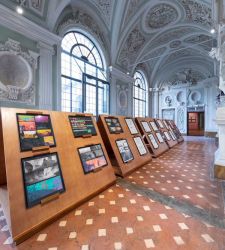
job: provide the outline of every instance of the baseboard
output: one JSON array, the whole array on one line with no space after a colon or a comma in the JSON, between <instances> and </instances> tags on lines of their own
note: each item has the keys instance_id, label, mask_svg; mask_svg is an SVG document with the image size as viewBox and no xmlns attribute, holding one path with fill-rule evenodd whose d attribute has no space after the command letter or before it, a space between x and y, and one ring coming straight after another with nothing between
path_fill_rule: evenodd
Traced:
<instances>
[{"instance_id":1,"label":"baseboard","mask_svg":"<svg viewBox=\"0 0 225 250\"><path fill-rule=\"evenodd\" d=\"M216 138L217 132L205 131L204 135L205 137Z\"/></svg>"}]
</instances>

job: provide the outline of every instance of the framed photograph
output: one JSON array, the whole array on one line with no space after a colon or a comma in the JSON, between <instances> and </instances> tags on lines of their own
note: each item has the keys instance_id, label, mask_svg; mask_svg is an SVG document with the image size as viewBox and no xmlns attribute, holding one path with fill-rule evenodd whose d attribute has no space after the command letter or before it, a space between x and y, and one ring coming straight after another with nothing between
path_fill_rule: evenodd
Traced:
<instances>
[{"instance_id":1,"label":"framed photograph","mask_svg":"<svg viewBox=\"0 0 225 250\"><path fill-rule=\"evenodd\" d=\"M167 140L167 141L171 140L171 138L168 132L164 132L165 137Z\"/></svg>"},{"instance_id":2,"label":"framed photograph","mask_svg":"<svg viewBox=\"0 0 225 250\"><path fill-rule=\"evenodd\" d=\"M174 141L176 140L176 137L173 131L171 129L169 132L171 136Z\"/></svg>"},{"instance_id":3,"label":"framed photograph","mask_svg":"<svg viewBox=\"0 0 225 250\"><path fill-rule=\"evenodd\" d=\"M34 114L16 114L19 134L20 146L22 152L32 150L32 148L36 147L45 146L49 146L51 147L56 146L54 135L51 122L50 115Z\"/></svg>"},{"instance_id":4,"label":"framed photograph","mask_svg":"<svg viewBox=\"0 0 225 250\"><path fill-rule=\"evenodd\" d=\"M59 160L57 153L50 153L21 159L23 176L24 186L26 201L26 207L29 208L40 203L42 199L43 199L56 193L60 193L65 191L65 188Z\"/></svg>"},{"instance_id":5,"label":"framed photograph","mask_svg":"<svg viewBox=\"0 0 225 250\"><path fill-rule=\"evenodd\" d=\"M133 138L137 148L141 156L146 154L147 152L147 151L142 139L140 138L142 137L135 137Z\"/></svg>"},{"instance_id":6,"label":"framed photograph","mask_svg":"<svg viewBox=\"0 0 225 250\"><path fill-rule=\"evenodd\" d=\"M159 130L155 122L153 121L151 121L150 124L154 131L158 131Z\"/></svg>"},{"instance_id":7,"label":"framed photograph","mask_svg":"<svg viewBox=\"0 0 225 250\"><path fill-rule=\"evenodd\" d=\"M166 128L169 130L169 127L166 121L164 120L163 122Z\"/></svg>"},{"instance_id":8,"label":"framed photograph","mask_svg":"<svg viewBox=\"0 0 225 250\"><path fill-rule=\"evenodd\" d=\"M164 141L161 134L158 132L156 134L157 137L159 142L161 143L165 142Z\"/></svg>"},{"instance_id":9,"label":"framed photograph","mask_svg":"<svg viewBox=\"0 0 225 250\"><path fill-rule=\"evenodd\" d=\"M119 133L123 133L123 130L120 123L118 118L114 117L116 118L112 117L105 117L105 121L108 127L110 133L112 134L116 133L114 134Z\"/></svg>"},{"instance_id":10,"label":"framed photograph","mask_svg":"<svg viewBox=\"0 0 225 250\"><path fill-rule=\"evenodd\" d=\"M154 149L160 148L159 147L159 146L153 134L149 134L148 136Z\"/></svg>"},{"instance_id":11,"label":"framed photograph","mask_svg":"<svg viewBox=\"0 0 225 250\"><path fill-rule=\"evenodd\" d=\"M89 135L92 136L97 135L97 133L91 116L69 116L69 119L71 126L74 137L81 137Z\"/></svg>"},{"instance_id":12,"label":"framed photograph","mask_svg":"<svg viewBox=\"0 0 225 250\"><path fill-rule=\"evenodd\" d=\"M84 147L78 148L78 151L82 165L84 173L87 174L96 170L97 169L108 165L108 164L101 146L101 144L98 144L94 145L89 145Z\"/></svg>"},{"instance_id":13,"label":"framed photograph","mask_svg":"<svg viewBox=\"0 0 225 250\"><path fill-rule=\"evenodd\" d=\"M128 144L126 139L119 139L121 140L116 140L116 143L119 150L121 156L124 163L126 163L134 159L133 155Z\"/></svg>"},{"instance_id":14,"label":"framed photograph","mask_svg":"<svg viewBox=\"0 0 225 250\"><path fill-rule=\"evenodd\" d=\"M141 122L141 123L144 129L144 130L146 133L151 132L151 128L150 128L148 123L144 121Z\"/></svg>"},{"instance_id":15,"label":"framed photograph","mask_svg":"<svg viewBox=\"0 0 225 250\"><path fill-rule=\"evenodd\" d=\"M163 125L161 120L157 120L158 125L159 123L160 128L164 128L164 125Z\"/></svg>"},{"instance_id":16,"label":"framed photograph","mask_svg":"<svg viewBox=\"0 0 225 250\"><path fill-rule=\"evenodd\" d=\"M129 129L131 134L133 135L138 134L138 131L133 120L134 119L129 118L125 118L126 123Z\"/></svg>"}]
</instances>

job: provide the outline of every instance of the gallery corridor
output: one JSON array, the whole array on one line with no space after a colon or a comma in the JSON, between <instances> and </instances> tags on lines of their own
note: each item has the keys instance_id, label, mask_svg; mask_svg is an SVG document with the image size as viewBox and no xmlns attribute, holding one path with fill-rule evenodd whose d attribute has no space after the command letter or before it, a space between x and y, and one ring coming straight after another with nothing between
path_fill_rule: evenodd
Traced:
<instances>
[{"instance_id":1,"label":"gallery corridor","mask_svg":"<svg viewBox=\"0 0 225 250\"><path fill-rule=\"evenodd\" d=\"M117 184L113 186L79 207L18 246L12 244L4 216L4 212L0 210L0 250L7 250L74 250L78 249L85 250L120 250L154 249L165 250L183 249L190 250L200 249L209 250L225 250L225 228L223 183L213 179L212 163L216 148L214 139L195 137L186 137L184 142L176 146L161 156L153 159L150 163L144 166L123 179L117 178Z\"/></svg>"}]
</instances>

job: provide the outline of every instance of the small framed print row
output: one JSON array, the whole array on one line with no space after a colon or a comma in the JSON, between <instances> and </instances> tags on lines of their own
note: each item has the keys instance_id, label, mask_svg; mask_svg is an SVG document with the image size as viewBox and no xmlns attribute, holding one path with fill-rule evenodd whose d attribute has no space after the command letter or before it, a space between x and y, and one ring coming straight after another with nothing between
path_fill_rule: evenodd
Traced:
<instances>
[{"instance_id":1,"label":"small framed print row","mask_svg":"<svg viewBox=\"0 0 225 250\"><path fill-rule=\"evenodd\" d=\"M145 146L141 137L139 136L135 137L133 139L138 150L140 155L142 156L146 154L147 154L147 150Z\"/></svg>"},{"instance_id":2,"label":"small framed print row","mask_svg":"<svg viewBox=\"0 0 225 250\"><path fill-rule=\"evenodd\" d=\"M18 129L19 133L19 137L21 152L26 151L32 150L35 147L48 146L52 147L56 146L56 144L51 122L50 115L36 114L16 114L17 118Z\"/></svg>"},{"instance_id":3,"label":"small framed print row","mask_svg":"<svg viewBox=\"0 0 225 250\"><path fill-rule=\"evenodd\" d=\"M144 121L141 121L142 126L145 132L147 133L151 132L151 129L148 123L149 122Z\"/></svg>"},{"instance_id":4,"label":"small framed print row","mask_svg":"<svg viewBox=\"0 0 225 250\"><path fill-rule=\"evenodd\" d=\"M157 138L160 143L164 143L164 141L162 137L161 133L157 132L156 134Z\"/></svg>"},{"instance_id":5,"label":"small framed print row","mask_svg":"<svg viewBox=\"0 0 225 250\"><path fill-rule=\"evenodd\" d=\"M129 118L125 118L125 121L129 129L131 134L134 135L139 133L135 124L133 120L134 119Z\"/></svg>"},{"instance_id":6,"label":"small framed print row","mask_svg":"<svg viewBox=\"0 0 225 250\"><path fill-rule=\"evenodd\" d=\"M161 120L157 120L157 122L159 125L162 130L164 127L164 126Z\"/></svg>"},{"instance_id":7,"label":"small framed print row","mask_svg":"<svg viewBox=\"0 0 225 250\"><path fill-rule=\"evenodd\" d=\"M113 134L118 134L123 133L123 130L118 118L116 117L105 117L105 121L106 123L110 133Z\"/></svg>"},{"instance_id":8,"label":"small framed print row","mask_svg":"<svg viewBox=\"0 0 225 250\"><path fill-rule=\"evenodd\" d=\"M153 134L148 134L148 136L152 145L154 149L158 149L159 147L159 146Z\"/></svg>"},{"instance_id":9,"label":"small framed print row","mask_svg":"<svg viewBox=\"0 0 225 250\"><path fill-rule=\"evenodd\" d=\"M171 129L169 132L171 136L174 141L176 140L176 137L173 131Z\"/></svg>"},{"instance_id":10,"label":"small framed print row","mask_svg":"<svg viewBox=\"0 0 225 250\"><path fill-rule=\"evenodd\" d=\"M165 130L164 135L167 141L170 141L171 139L171 138L168 132L166 131Z\"/></svg>"},{"instance_id":11,"label":"small framed print row","mask_svg":"<svg viewBox=\"0 0 225 250\"><path fill-rule=\"evenodd\" d=\"M159 130L155 122L154 121L150 121L150 124L154 131L158 131Z\"/></svg>"},{"instance_id":12,"label":"small framed print row","mask_svg":"<svg viewBox=\"0 0 225 250\"><path fill-rule=\"evenodd\" d=\"M127 141L126 139L118 139L117 141L116 139L116 144L122 159L124 163L127 163L133 160L134 158Z\"/></svg>"}]
</instances>

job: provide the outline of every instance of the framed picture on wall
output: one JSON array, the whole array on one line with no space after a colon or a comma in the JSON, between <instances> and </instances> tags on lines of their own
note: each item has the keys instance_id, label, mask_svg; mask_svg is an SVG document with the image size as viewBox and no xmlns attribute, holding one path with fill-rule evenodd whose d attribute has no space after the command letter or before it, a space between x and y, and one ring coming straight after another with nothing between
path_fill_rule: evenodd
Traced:
<instances>
[{"instance_id":1,"label":"framed picture on wall","mask_svg":"<svg viewBox=\"0 0 225 250\"><path fill-rule=\"evenodd\" d=\"M147 133L151 132L151 128L150 128L148 123L144 121L141 121L141 123L145 132Z\"/></svg>"},{"instance_id":2,"label":"framed picture on wall","mask_svg":"<svg viewBox=\"0 0 225 250\"><path fill-rule=\"evenodd\" d=\"M110 133L113 134L119 133L123 133L123 130L120 123L118 118L116 117L105 117L105 121L108 127Z\"/></svg>"},{"instance_id":3,"label":"framed picture on wall","mask_svg":"<svg viewBox=\"0 0 225 250\"><path fill-rule=\"evenodd\" d=\"M62 174L59 159L57 153L51 153L25 158L21 159L22 165L23 178L26 201L27 208L33 207L35 205L39 204L43 199L56 193L60 193L65 191L65 188Z\"/></svg>"},{"instance_id":4,"label":"framed picture on wall","mask_svg":"<svg viewBox=\"0 0 225 250\"><path fill-rule=\"evenodd\" d=\"M90 116L69 116L69 119L74 136L75 137L81 137L89 135L92 136L97 135L95 127L93 123L92 117Z\"/></svg>"},{"instance_id":5,"label":"framed picture on wall","mask_svg":"<svg viewBox=\"0 0 225 250\"><path fill-rule=\"evenodd\" d=\"M53 131L51 122L50 115L36 114L16 114L19 134L20 145L21 151L28 151L35 147L45 146L49 146L51 147L56 146L56 144Z\"/></svg>"},{"instance_id":6,"label":"framed picture on wall","mask_svg":"<svg viewBox=\"0 0 225 250\"><path fill-rule=\"evenodd\" d=\"M106 158L102 149L102 148L101 144L98 144L94 145L89 145L84 147L78 148L78 151L82 165L84 173L87 174L96 170L99 168L101 168L108 165Z\"/></svg>"},{"instance_id":7,"label":"framed picture on wall","mask_svg":"<svg viewBox=\"0 0 225 250\"><path fill-rule=\"evenodd\" d=\"M133 138L137 148L141 156L146 154L147 152L146 148L141 138L142 137L137 136L139 137L135 137Z\"/></svg>"},{"instance_id":8,"label":"framed picture on wall","mask_svg":"<svg viewBox=\"0 0 225 250\"><path fill-rule=\"evenodd\" d=\"M159 130L155 122L153 121L151 121L150 124L154 131L158 131Z\"/></svg>"},{"instance_id":9,"label":"framed picture on wall","mask_svg":"<svg viewBox=\"0 0 225 250\"><path fill-rule=\"evenodd\" d=\"M120 140L116 140L116 143L121 156L124 163L128 163L128 162L133 160L134 158L127 141L126 139L118 139Z\"/></svg>"},{"instance_id":10,"label":"framed picture on wall","mask_svg":"<svg viewBox=\"0 0 225 250\"><path fill-rule=\"evenodd\" d=\"M125 118L125 121L129 129L131 134L133 135L138 134L138 131L132 118Z\"/></svg>"},{"instance_id":11,"label":"framed picture on wall","mask_svg":"<svg viewBox=\"0 0 225 250\"><path fill-rule=\"evenodd\" d=\"M156 134L157 137L159 142L161 143L165 142L164 141L161 134L158 132Z\"/></svg>"},{"instance_id":12,"label":"framed picture on wall","mask_svg":"<svg viewBox=\"0 0 225 250\"><path fill-rule=\"evenodd\" d=\"M149 134L148 136L154 149L160 148L159 147L159 146L153 134Z\"/></svg>"}]
</instances>

